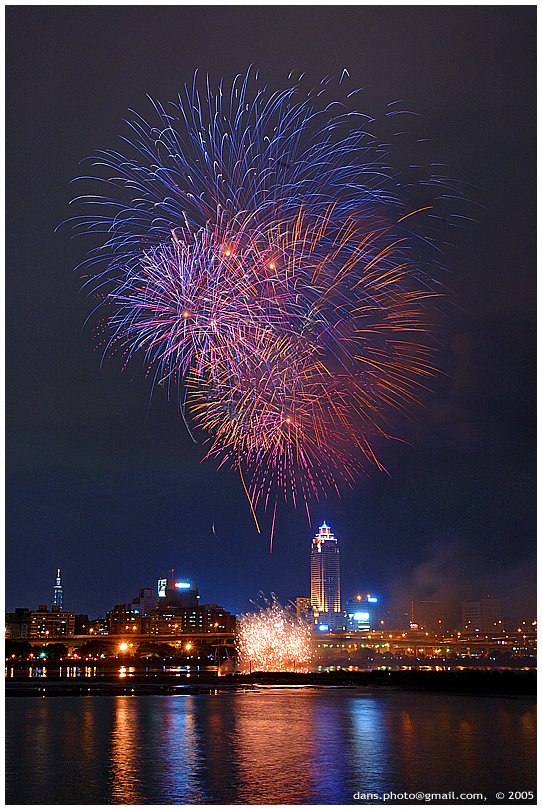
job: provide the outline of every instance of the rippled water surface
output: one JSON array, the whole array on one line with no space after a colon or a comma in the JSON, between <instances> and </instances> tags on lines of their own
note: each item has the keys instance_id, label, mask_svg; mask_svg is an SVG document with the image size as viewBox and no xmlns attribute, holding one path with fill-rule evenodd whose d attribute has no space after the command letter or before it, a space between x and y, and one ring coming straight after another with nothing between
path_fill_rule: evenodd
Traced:
<instances>
[{"instance_id":1,"label":"rippled water surface","mask_svg":"<svg viewBox=\"0 0 542 810\"><path fill-rule=\"evenodd\" d=\"M195 804L199 803L248 804L316 804L357 803L353 798L355 791L381 793L386 791L483 792L492 802L497 791L535 789L535 708L532 699L401 693L370 694L353 689L296 689L268 689L168 696L12 697L6 700L6 756L7 802L13 804Z\"/></svg>"}]
</instances>

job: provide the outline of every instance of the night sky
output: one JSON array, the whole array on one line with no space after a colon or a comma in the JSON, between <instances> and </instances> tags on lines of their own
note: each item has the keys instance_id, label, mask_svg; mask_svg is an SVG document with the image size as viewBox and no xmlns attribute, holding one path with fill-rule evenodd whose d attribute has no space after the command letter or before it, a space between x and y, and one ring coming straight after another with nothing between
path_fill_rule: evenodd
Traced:
<instances>
[{"instance_id":1,"label":"night sky","mask_svg":"<svg viewBox=\"0 0 542 810\"><path fill-rule=\"evenodd\" d=\"M7 7L7 455L6 608L50 603L56 565L63 567L65 607L96 616L152 586L167 567L198 581L202 601L216 601L235 612L247 609L260 590L284 600L308 593L310 539L325 518L341 541L343 597L361 590L380 594L394 619L403 618L411 597L439 598L456 605L461 597L500 596L507 616L534 614L535 498L535 7ZM258 535L237 475L202 462L202 447L191 442L173 401L159 388L149 403L150 387L137 362L121 373L119 359L101 364L92 326L82 327L92 306L74 269L91 244L56 226L71 215L68 202L77 192L69 182L82 171L79 162L98 148L115 148L129 108L151 115L146 94L163 101L172 99L197 68L230 79L253 63L277 90L292 69L306 73L315 86L323 76L349 69L352 85L367 88L358 98L360 110L377 114L396 98L418 113L416 132L432 141L433 157L449 165L448 174L468 184L473 222L456 231L446 257L450 301L440 333L442 374L425 406L401 432L409 443L387 443L380 451L390 476L374 470L348 494L312 506L312 527L303 510L281 509L271 553L268 534Z\"/></svg>"}]
</instances>

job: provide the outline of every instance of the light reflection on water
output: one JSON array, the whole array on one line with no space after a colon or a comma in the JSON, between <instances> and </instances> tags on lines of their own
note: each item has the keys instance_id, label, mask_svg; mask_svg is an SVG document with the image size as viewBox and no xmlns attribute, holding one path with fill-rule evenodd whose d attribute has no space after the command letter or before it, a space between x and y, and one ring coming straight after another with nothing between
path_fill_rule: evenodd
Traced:
<instances>
[{"instance_id":1,"label":"light reflection on water","mask_svg":"<svg viewBox=\"0 0 542 810\"><path fill-rule=\"evenodd\" d=\"M298 700L297 692L279 695L268 691L260 696L249 693L239 695L234 704L234 731L231 739L236 763L237 789L238 800L243 803L265 804L270 802L270 796L274 795L277 803L287 801L289 796L296 796L296 802L303 803L308 801L314 790L315 773L313 768L314 748L319 733L315 730L318 714L314 712L314 701ZM257 705L255 697L260 697Z\"/></svg>"},{"instance_id":2,"label":"light reflection on water","mask_svg":"<svg viewBox=\"0 0 542 810\"><path fill-rule=\"evenodd\" d=\"M167 696L15 697L6 699L6 770L8 803L29 804L178 804L222 803L227 804L353 804L353 792L418 791L485 791L491 800L498 790L535 788L535 708L532 700L400 693L369 694L358 689L267 689Z\"/></svg>"},{"instance_id":3,"label":"light reflection on water","mask_svg":"<svg viewBox=\"0 0 542 810\"><path fill-rule=\"evenodd\" d=\"M141 769L141 749L137 742L141 739L141 731L137 707L132 699L116 697L113 708L113 726L111 736L111 745L110 762L112 782L111 787L111 803L121 803L136 804L144 801L141 791L141 784L139 776Z\"/></svg>"}]
</instances>

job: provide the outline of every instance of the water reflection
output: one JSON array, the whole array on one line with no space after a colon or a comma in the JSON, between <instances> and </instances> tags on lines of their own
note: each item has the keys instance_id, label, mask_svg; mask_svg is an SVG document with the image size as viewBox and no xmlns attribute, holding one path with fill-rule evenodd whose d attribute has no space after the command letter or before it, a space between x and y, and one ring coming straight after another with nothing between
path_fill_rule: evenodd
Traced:
<instances>
[{"instance_id":1,"label":"water reflection","mask_svg":"<svg viewBox=\"0 0 542 810\"><path fill-rule=\"evenodd\" d=\"M38 795L46 796L50 777L49 772L52 767L54 742L48 732L49 707L46 700L38 700L34 710L26 707L24 722L24 745L35 752L36 767L33 772L32 777Z\"/></svg>"},{"instance_id":2,"label":"water reflection","mask_svg":"<svg viewBox=\"0 0 542 810\"><path fill-rule=\"evenodd\" d=\"M237 702L240 695L215 691L207 700L200 701L197 713L197 729L200 739L205 742L205 756L199 764L199 775L206 801L210 802L231 803L235 802L239 793L239 783L240 777L236 752L236 736ZM224 774L228 774L228 778L224 779Z\"/></svg>"},{"instance_id":3,"label":"water reflection","mask_svg":"<svg viewBox=\"0 0 542 810\"><path fill-rule=\"evenodd\" d=\"M323 697L318 706L318 711L313 714L312 723L312 736L309 728L309 740L312 744L314 790L322 799L323 803L333 803L337 795L344 795L347 789L347 778L351 768L346 769L337 766L353 753L348 734L348 729L351 723L349 704L341 699L336 700L337 694L336 690L329 690Z\"/></svg>"},{"instance_id":4,"label":"water reflection","mask_svg":"<svg viewBox=\"0 0 542 810\"><path fill-rule=\"evenodd\" d=\"M468 774L469 778L475 782L476 766L479 756L477 743L479 731L473 717L461 719L457 725L457 753L461 769L463 773Z\"/></svg>"},{"instance_id":5,"label":"water reflection","mask_svg":"<svg viewBox=\"0 0 542 810\"><path fill-rule=\"evenodd\" d=\"M89 803L95 801L96 790L96 786L94 782L94 776L99 770L99 761L100 753L98 749L96 731L95 727L96 717L91 700L84 699L82 707L80 742L80 749L81 759L84 763L85 773L81 780L81 789L82 793L81 798L85 798Z\"/></svg>"},{"instance_id":6,"label":"water reflection","mask_svg":"<svg viewBox=\"0 0 542 810\"><path fill-rule=\"evenodd\" d=\"M200 696L194 695L184 695L177 697L166 697L162 699L166 706L162 715L163 721L159 739L156 743L161 756L160 768L164 779L165 793L162 800L169 803L202 803L202 791L198 773L198 767L204 759L203 741L196 729L196 712Z\"/></svg>"},{"instance_id":7,"label":"water reflection","mask_svg":"<svg viewBox=\"0 0 542 810\"><path fill-rule=\"evenodd\" d=\"M368 694L353 690L299 689L269 689L193 694L180 690L177 696L17 697L6 700L6 768L8 804L208 804L352 804L354 792L418 791L482 791L489 795L510 789L534 790L536 722L533 700L397 693Z\"/></svg>"},{"instance_id":8,"label":"water reflection","mask_svg":"<svg viewBox=\"0 0 542 810\"><path fill-rule=\"evenodd\" d=\"M142 802L143 798L139 779L140 763L140 736L138 708L131 697L117 695L114 699L114 706L113 711L114 719L111 737L111 752L110 757L112 777L111 793L113 803L137 804Z\"/></svg>"},{"instance_id":9,"label":"water reflection","mask_svg":"<svg viewBox=\"0 0 542 810\"><path fill-rule=\"evenodd\" d=\"M351 751L354 783L352 792L360 791L366 793L379 793L384 791L390 779L394 780L394 773L389 774L393 767L393 760L390 755L386 717L386 707L380 699L369 696L352 698L349 703L349 711L351 723Z\"/></svg>"},{"instance_id":10,"label":"water reflection","mask_svg":"<svg viewBox=\"0 0 542 810\"><path fill-rule=\"evenodd\" d=\"M316 717L313 713L313 703L293 689L291 693L283 690L262 695L238 694L234 699L235 732L232 742L235 751L236 769L239 781L239 801L243 803L264 804L301 803L308 801L313 792L317 766L314 762L314 746L318 739L318 732L315 728ZM333 733L332 728L327 727L327 734Z\"/></svg>"}]
</instances>

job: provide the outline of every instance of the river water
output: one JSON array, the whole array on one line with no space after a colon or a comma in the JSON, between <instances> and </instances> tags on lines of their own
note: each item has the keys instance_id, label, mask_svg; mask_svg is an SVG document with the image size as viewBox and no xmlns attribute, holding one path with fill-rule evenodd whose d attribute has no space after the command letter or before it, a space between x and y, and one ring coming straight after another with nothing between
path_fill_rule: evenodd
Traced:
<instances>
[{"instance_id":1,"label":"river water","mask_svg":"<svg viewBox=\"0 0 542 810\"><path fill-rule=\"evenodd\" d=\"M384 792L483 793L490 805L498 792L535 790L535 708L533 699L394 692L370 692L356 688L297 688L252 688L228 691L210 690L208 694L180 693L175 695L7 697L6 702L6 800L8 804L297 804L378 803ZM379 800L363 798L367 793L378 794Z\"/></svg>"}]
</instances>

